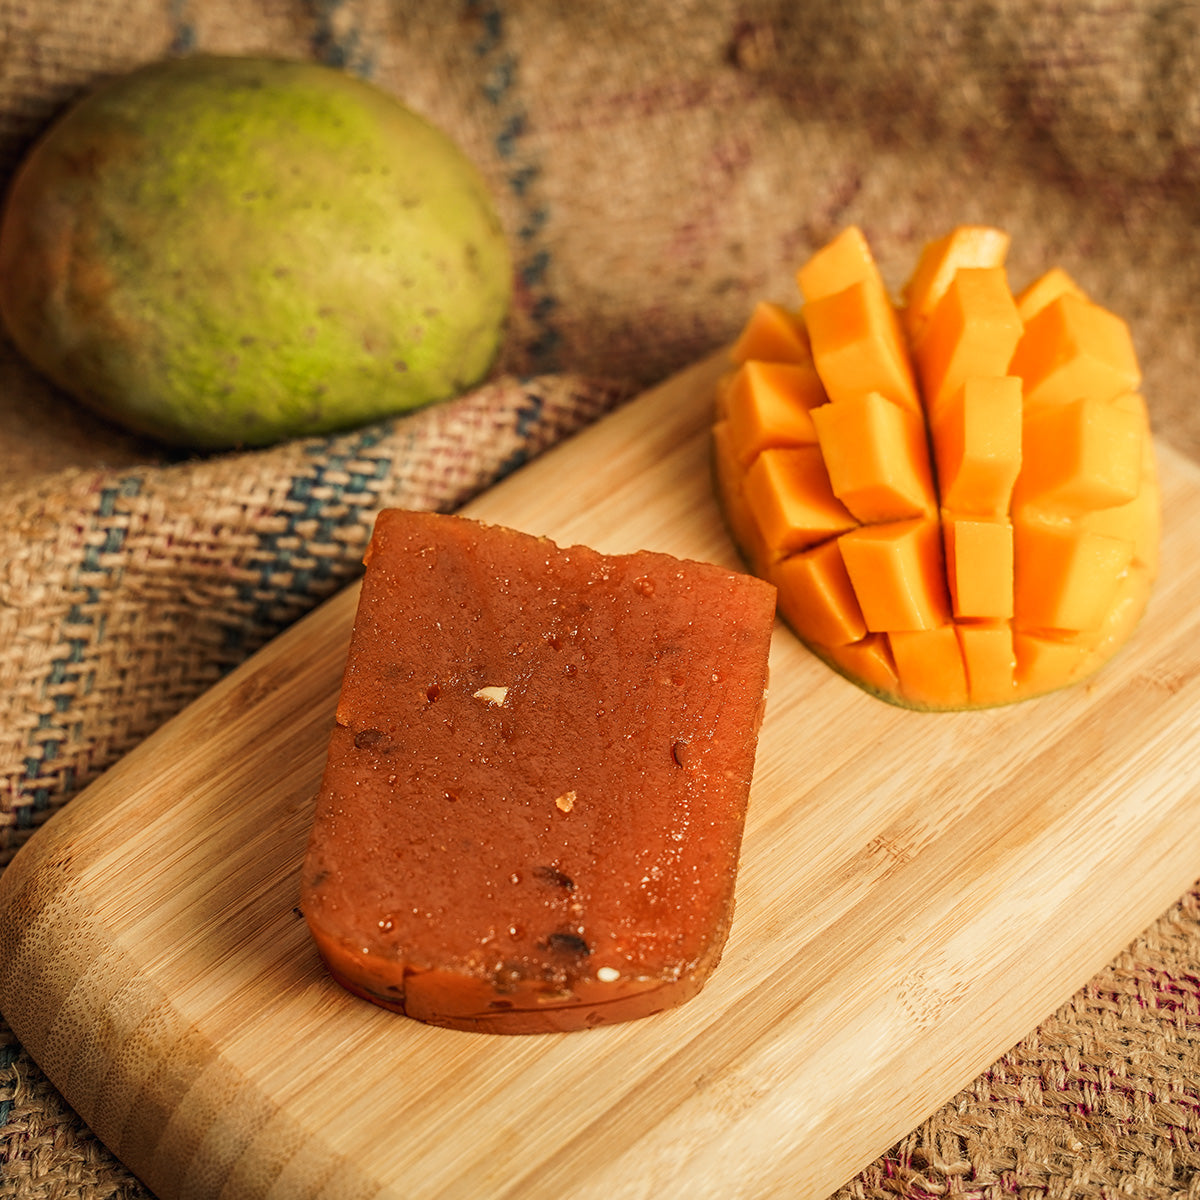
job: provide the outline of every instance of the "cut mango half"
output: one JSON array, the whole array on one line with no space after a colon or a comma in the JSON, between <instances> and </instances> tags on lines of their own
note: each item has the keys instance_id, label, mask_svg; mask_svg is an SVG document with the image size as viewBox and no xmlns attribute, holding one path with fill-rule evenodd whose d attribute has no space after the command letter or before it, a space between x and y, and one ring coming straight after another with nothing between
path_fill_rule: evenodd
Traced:
<instances>
[{"instance_id":1,"label":"cut mango half","mask_svg":"<svg viewBox=\"0 0 1200 1200\"><path fill-rule=\"evenodd\" d=\"M777 585L779 614L816 655L867 691L898 705L934 711L987 707L1020 701L1071 685L1093 674L1124 645L1141 618L1158 568L1161 517L1157 467L1139 367L1128 325L1089 297L1062 269L1054 266L1014 296L1004 267L1009 235L987 226L962 226L926 246L896 303L888 293L866 237L851 225L796 271L802 302L795 310L764 300L752 312L732 351L733 368L720 382L713 429L714 481L731 534L752 571Z\"/></svg>"}]
</instances>

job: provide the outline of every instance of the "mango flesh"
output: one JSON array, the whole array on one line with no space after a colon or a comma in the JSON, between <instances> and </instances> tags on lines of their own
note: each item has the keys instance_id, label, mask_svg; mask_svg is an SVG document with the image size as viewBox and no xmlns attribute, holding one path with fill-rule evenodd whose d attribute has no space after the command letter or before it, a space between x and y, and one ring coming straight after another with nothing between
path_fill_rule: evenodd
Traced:
<instances>
[{"instance_id":1,"label":"mango flesh","mask_svg":"<svg viewBox=\"0 0 1200 1200\"><path fill-rule=\"evenodd\" d=\"M1057 267L1013 296L1004 267L1008 236L986 227L962 227L927 245L897 305L888 296L864 236L853 226L816 252L797 274L807 302L797 313L765 301L755 309L732 349L734 368L720 383L713 434L715 487L732 535L754 572L778 585L778 611L816 655L864 689L899 706L935 710L988 707L1023 700L1075 683L1097 671L1128 639L1145 608L1159 564L1160 510L1156 461L1137 360L1126 323L1094 302Z\"/></svg>"},{"instance_id":2,"label":"mango flesh","mask_svg":"<svg viewBox=\"0 0 1200 1200\"><path fill-rule=\"evenodd\" d=\"M139 432L194 449L252 446L345 428L450 397L483 378L498 349L511 297L512 263L493 203L478 172L448 138L381 90L359 79L314 63L197 56L159 62L101 85L68 110L31 149L14 177L0 227L0 314L18 350L53 382L103 414Z\"/></svg>"}]
</instances>

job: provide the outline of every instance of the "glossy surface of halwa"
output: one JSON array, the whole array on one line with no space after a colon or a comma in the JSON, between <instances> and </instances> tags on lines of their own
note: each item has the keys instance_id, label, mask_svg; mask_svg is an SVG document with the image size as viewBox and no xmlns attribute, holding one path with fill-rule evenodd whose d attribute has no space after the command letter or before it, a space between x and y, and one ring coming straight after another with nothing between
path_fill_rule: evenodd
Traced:
<instances>
[{"instance_id":1,"label":"glossy surface of halwa","mask_svg":"<svg viewBox=\"0 0 1200 1200\"><path fill-rule=\"evenodd\" d=\"M374 533L303 877L302 908L329 971L352 992L426 1022L471 1030L518 1033L573 1029L642 1017L694 996L717 962L728 932L742 831L766 684L775 589L752 576L652 553L609 556L461 518L391 510L381 513Z\"/></svg>"}]
</instances>

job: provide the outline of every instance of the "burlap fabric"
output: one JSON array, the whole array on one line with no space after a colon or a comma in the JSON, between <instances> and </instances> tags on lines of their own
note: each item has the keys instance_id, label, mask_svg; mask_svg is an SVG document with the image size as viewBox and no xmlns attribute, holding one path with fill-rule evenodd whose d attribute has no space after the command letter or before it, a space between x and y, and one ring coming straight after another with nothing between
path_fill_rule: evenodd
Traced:
<instances>
[{"instance_id":1,"label":"burlap fabric","mask_svg":"<svg viewBox=\"0 0 1200 1200\"><path fill-rule=\"evenodd\" d=\"M645 385L731 337L757 296L794 300L793 269L808 251L851 221L865 227L890 283L899 284L923 241L964 220L996 223L1015 233L1009 273L1018 286L1053 261L1132 322L1158 433L1200 456L1200 408L1191 401L1200 326L1200 5L1172 0L1100 0L1072 7L1031 0L811 0L672 0L658 4L403 0L0 0L0 176L60 107L94 80L150 59L196 50L312 57L373 78L452 133L490 179L516 254L519 299L497 380L460 401L403 421L246 455L184 460L104 426L44 386L0 344L0 867L44 819L111 762L268 638L353 576L373 512L387 502L448 509ZM1171 1197L1200 1195L1200 893L1190 893L1039 1029L839 1193L846 1197ZM5 1029L0 1035L0 1198L142 1197L145 1191L88 1133Z\"/></svg>"}]
</instances>

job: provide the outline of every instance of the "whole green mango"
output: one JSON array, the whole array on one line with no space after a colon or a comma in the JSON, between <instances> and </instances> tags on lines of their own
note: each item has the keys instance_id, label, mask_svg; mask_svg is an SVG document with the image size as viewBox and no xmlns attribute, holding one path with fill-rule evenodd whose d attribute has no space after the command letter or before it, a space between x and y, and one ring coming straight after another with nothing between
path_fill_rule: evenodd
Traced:
<instances>
[{"instance_id":1,"label":"whole green mango","mask_svg":"<svg viewBox=\"0 0 1200 1200\"><path fill-rule=\"evenodd\" d=\"M498 351L511 298L512 262L494 206L479 174L451 140L376 86L317 63L193 55L159 62L102 84L66 111L30 150L13 178L0 227L0 313L15 345L33 365L67 392L131 429L189 448L253 446L346 428L452 396L482 379Z\"/></svg>"}]
</instances>

